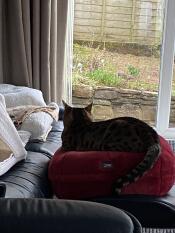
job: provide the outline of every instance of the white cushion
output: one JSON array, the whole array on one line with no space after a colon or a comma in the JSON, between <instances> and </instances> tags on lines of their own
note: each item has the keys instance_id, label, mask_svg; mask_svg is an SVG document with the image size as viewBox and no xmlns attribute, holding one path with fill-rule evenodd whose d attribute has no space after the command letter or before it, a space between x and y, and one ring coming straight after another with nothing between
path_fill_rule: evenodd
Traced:
<instances>
[{"instance_id":1,"label":"white cushion","mask_svg":"<svg viewBox=\"0 0 175 233\"><path fill-rule=\"evenodd\" d=\"M36 113L32 113L28 116L26 118L23 122L20 128L20 130L28 131L31 133L30 140L35 141L45 141L47 136L51 129L52 128L51 125L53 121L53 119L48 113L42 112L34 112Z\"/></svg>"}]
</instances>

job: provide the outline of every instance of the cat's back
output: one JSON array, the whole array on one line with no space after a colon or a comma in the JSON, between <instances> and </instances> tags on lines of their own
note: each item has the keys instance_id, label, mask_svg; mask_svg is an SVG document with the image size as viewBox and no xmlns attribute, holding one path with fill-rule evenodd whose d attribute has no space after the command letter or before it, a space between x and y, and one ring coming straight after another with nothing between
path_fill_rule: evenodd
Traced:
<instances>
[{"instance_id":1,"label":"cat's back","mask_svg":"<svg viewBox=\"0 0 175 233\"><path fill-rule=\"evenodd\" d=\"M147 147L151 144L157 143L159 140L158 136L155 130L150 126L144 122L138 119L131 117L118 117L120 118L116 118L104 121L99 122L95 122L94 121L92 129L93 128L92 132L96 133L96 138L100 138L102 146L103 146L103 150L116 150L121 151L125 149L125 150L130 151L145 151Z\"/></svg>"},{"instance_id":2,"label":"cat's back","mask_svg":"<svg viewBox=\"0 0 175 233\"><path fill-rule=\"evenodd\" d=\"M140 128L149 130L153 130L151 129L153 128L146 123L141 120L138 119L133 117L119 117L117 118L113 118L108 120L93 122L90 123L90 126L95 128L102 127L102 128L115 127L113 128L119 127L123 128L124 127Z\"/></svg>"}]
</instances>

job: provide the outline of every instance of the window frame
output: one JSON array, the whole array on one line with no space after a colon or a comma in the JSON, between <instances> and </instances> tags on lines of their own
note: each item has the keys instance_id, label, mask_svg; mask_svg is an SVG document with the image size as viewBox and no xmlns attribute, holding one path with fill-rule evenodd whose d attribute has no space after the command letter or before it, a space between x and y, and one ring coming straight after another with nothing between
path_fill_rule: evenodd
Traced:
<instances>
[{"instance_id":1,"label":"window frame","mask_svg":"<svg viewBox=\"0 0 175 233\"><path fill-rule=\"evenodd\" d=\"M158 99L157 112L156 129L160 135L161 135L168 139L175 139L175 128L170 128L169 125L170 114L171 100L172 87L173 73L174 58L175 32L175 19L174 15L175 9L175 1L173 0L165 0L164 26L163 34L162 47L160 74L159 92Z\"/></svg>"},{"instance_id":2,"label":"window frame","mask_svg":"<svg viewBox=\"0 0 175 233\"><path fill-rule=\"evenodd\" d=\"M66 3L68 4L67 13L67 20L66 31L65 46L65 50L64 67L64 71L63 88L63 92L62 97L65 102L69 104L73 103L72 102L72 77L73 59L73 34L74 16L74 0L70 0Z\"/></svg>"}]
</instances>

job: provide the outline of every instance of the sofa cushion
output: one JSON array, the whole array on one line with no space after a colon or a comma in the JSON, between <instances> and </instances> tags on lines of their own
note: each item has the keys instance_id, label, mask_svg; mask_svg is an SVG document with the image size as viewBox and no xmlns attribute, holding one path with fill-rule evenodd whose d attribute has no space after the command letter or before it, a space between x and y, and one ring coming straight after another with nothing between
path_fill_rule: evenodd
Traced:
<instances>
[{"instance_id":1,"label":"sofa cushion","mask_svg":"<svg viewBox=\"0 0 175 233\"><path fill-rule=\"evenodd\" d=\"M47 172L49 159L48 157L41 153L33 152L29 152L28 151L26 160L24 160L18 163L2 176L0 178L0 183L4 182L6 189L5 198L37 198L50 197L53 195L52 194L48 180Z\"/></svg>"},{"instance_id":2,"label":"sofa cushion","mask_svg":"<svg viewBox=\"0 0 175 233\"><path fill-rule=\"evenodd\" d=\"M127 173L141 161L144 155L143 153L110 152L102 151L104 152L91 151L87 152L67 151L58 150L53 157L49 165L49 177L51 181L54 192L58 197L63 198L79 199L102 196L107 196L112 194L112 185L117 178ZM160 137L162 151L160 157L154 167L141 178L134 182L123 188L121 194L138 194L162 196L168 192L174 183L175 179L175 157L169 145L166 140ZM105 163L111 164L111 166L103 167Z\"/></svg>"}]
</instances>

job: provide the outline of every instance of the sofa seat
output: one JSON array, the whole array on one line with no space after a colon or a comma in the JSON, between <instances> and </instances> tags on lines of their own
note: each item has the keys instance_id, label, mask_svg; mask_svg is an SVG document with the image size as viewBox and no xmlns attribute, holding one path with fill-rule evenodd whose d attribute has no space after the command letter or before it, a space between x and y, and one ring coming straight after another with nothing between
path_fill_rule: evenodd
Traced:
<instances>
[{"instance_id":1,"label":"sofa seat","mask_svg":"<svg viewBox=\"0 0 175 233\"><path fill-rule=\"evenodd\" d=\"M47 168L49 160L45 155L41 153L31 152L29 151L27 154L27 159L18 163L2 176L0 178L0 182L4 182L6 186L6 191L5 198L22 198L49 197L51 196L51 192L49 184L47 177Z\"/></svg>"},{"instance_id":2,"label":"sofa seat","mask_svg":"<svg viewBox=\"0 0 175 233\"><path fill-rule=\"evenodd\" d=\"M141 195L123 195L116 197L112 196L97 198L93 198L89 200L92 201L109 205L119 208L120 208L133 214L140 222L143 227L152 228L171 228L175 229L175 184L168 193L168 194L162 197L147 196Z\"/></svg>"}]
</instances>

